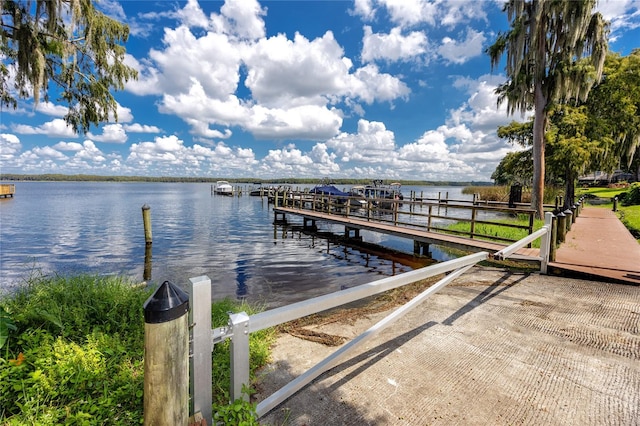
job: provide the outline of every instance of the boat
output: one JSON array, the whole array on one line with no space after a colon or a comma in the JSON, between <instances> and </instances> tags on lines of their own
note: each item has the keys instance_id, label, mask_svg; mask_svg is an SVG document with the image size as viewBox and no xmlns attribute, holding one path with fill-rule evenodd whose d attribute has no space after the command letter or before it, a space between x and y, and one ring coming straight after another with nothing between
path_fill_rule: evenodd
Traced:
<instances>
[{"instance_id":1,"label":"boat","mask_svg":"<svg viewBox=\"0 0 640 426\"><path fill-rule=\"evenodd\" d=\"M352 207L359 207L366 206L367 202L362 195L355 195L355 196L351 193L342 191L330 183L324 181L310 190L309 189L309 194L324 195L334 198L336 198L339 203L345 203L349 200Z\"/></svg>"},{"instance_id":2,"label":"boat","mask_svg":"<svg viewBox=\"0 0 640 426\"><path fill-rule=\"evenodd\" d=\"M403 200L404 198L401 189L401 183L395 182L388 184L384 184L382 180L374 180L370 185L358 185L351 188L350 193L353 196L361 196L372 201L373 205L385 208L390 208L393 202L386 202L383 200Z\"/></svg>"},{"instance_id":3,"label":"boat","mask_svg":"<svg viewBox=\"0 0 640 426\"><path fill-rule=\"evenodd\" d=\"M261 196L272 197L276 193L283 193L288 191L291 187L287 187L270 185L256 184L258 185L253 186L249 194L251 196Z\"/></svg>"},{"instance_id":4,"label":"boat","mask_svg":"<svg viewBox=\"0 0 640 426\"><path fill-rule=\"evenodd\" d=\"M232 196L233 194L233 188L231 184L228 183L230 182L224 181L217 181L214 190L216 195L223 195Z\"/></svg>"}]
</instances>

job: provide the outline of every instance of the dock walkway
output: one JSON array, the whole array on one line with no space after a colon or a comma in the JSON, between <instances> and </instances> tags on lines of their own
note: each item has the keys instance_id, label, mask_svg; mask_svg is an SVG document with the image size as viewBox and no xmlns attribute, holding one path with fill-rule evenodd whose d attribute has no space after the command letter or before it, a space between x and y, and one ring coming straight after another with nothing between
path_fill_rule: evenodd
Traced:
<instances>
[{"instance_id":1,"label":"dock walkway","mask_svg":"<svg viewBox=\"0 0 640 426\"><path fill-rule=\"evenodd\" d=\"M420 229L415 227L399 226L392 223L357 218L353 216L345 216L320 212L304 209L281 207L274 207L273 211L277 214L289 214L301 216L313 220L325 221L330 223L339 224L351 229L365 230L387 234L416 241L425 244L431 244L442 245L464 251L473 252L486 251L490 253L494 253L508 246L501 243L463 237ZM522 248L513 257L522 261L536 261L539 257L539 249Z\"/></svg>"},{"instance_id":2,"label":"dock walkway","mask_svg":"<svg viewBox=\"0 0 640 426\"><path fill-rule=\"evenodd\" d=\"M614 212L606 208L594 207L584 207L566 236L565 241L557 250L555 261L549 263L550 273L572 276L577 275L598 280L605 280L631 284L640 285L640 245L620 221Z\"/></svg>"},{"instance_id":3,"label":"dock walkway","mask_svg":"<svg viewBox=\"0 0 640 426\"><path fill-rule=\"evenodd\" d=\"M583 208L573 224L564 241L557 250L555 260L549 263L549 274L569 276L578 276L589 279L619 282L619 283L640 285L640 245L612 211L604 208L587 206ZM413 240L425 244L439 244L470 252L486 251L490 253L494 253L506 247L506 244L445 234L406 226L398 226L391 223L357 218L294 208L274 207L274 213L300 215L313 220L319 220L342 225L348 228L375 231ZM539 261L539 249L531 248L524 248L519 250L513 258L522 261Z\"/></svg>"}]
</instances>

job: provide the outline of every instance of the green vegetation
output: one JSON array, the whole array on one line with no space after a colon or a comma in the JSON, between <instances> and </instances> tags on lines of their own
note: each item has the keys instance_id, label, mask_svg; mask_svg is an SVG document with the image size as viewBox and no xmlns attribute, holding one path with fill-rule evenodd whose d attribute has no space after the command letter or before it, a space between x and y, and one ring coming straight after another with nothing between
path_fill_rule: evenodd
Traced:
<instances>
[{"instance_id":1,"label":"green vegetation","mask_svg":"<svg viewBox=\"0 0 640 426\"><path fill-rule=\"evenodd\" d=\"M548 116L544 138L545 190L551 185L564 185L566 205L573 204L575 183L580 175L597 170L611 173L618 169L635 175L637 180L640 161L640 71L640 49L635 49L626 57L609 51L604 62L604 78L595 85L584 102L558 102L550 106L547 111ZM533 159L534 119L521 123L514 122L498 128L498 136L514 145L523 147L522 151L508 153L502 160L491 177L497 185L531 182L533 175Z\"/></svg>"},{"instance_id":2,"label":"green vegetation","mask_svg":"<svg viewBox=\"0 0 640 426\"><path fill-rule=\"evenodd\" d=\"M141 424L143 417L144 330L143 305L154 289L133 285L120 278L91 276L57 277L32 277L21 290L0 298L0 421L3 425L105 424ZM232 414L227 407L229 395L229 356L228 343L216 345L213 357L213 370L218 375L213 379L214 411L220 410L222 418L245 419L254 408L248 403L236 403ZM252 373L267 362L274 332L268 330L250 335ZM213 304L212 320L215 327L227 323L227 312L244 310L250 314L256 310L245 305L225 300ZM237 411L238 407L244 408L244 412Z\"/></svg>"},{"instance_id":3,"label":"green vegetation","mask_svg":"<svg viewBox=\"0 0 640 426\"><path fill-rule=\"evenodd\" d=\"M579 195L584 195L589 199L601 199L610 200L606 203L598 204L599 207L608 208L613 208L613 198L617 196L619 201L617 213L621 221L640 243L640 183L636 182L627 188L613 187L615 188L603 187L584 188L579 191Z\"/></svg>"},{"instance_id":4,"label":"green vegetation","mask_svg":"<svg viewBox=\"0 0 640 426\"><path fill-rule=\"evenodd\" d=\"M109 121L111 116L117 118L118 105L112 93L113 90L122 90L127 81L137 78L138 72L133 68L125 64L126 52L124 45L129 37L129 27L111 18L96 8L93 1L50 0L46 1L3 0L0 36L0 49L3 59L0 69L0 106L3 111L8 107L16 109L20 99L33 99L36 106L39 102L41 93L45 101L49 101L49 85L54 85L59 96L57 102L64 101L69 107L63 119L76 132L87 132L90 126Z\"/></svg>"},{"instance_id":5,"label":"green vegetation","mask_svg":"<svg viewBox=\"0 0 640 426\"><path fill-rule=\"evenodd\" d=\"M502 226L500 223L507 225L529 226L529 215L518 215L517 217L497 220L492 220L498 224L488 224L476 223L474 229L475 239L494 241L498 240L515 242L529 235L528 229L520 228L515 228L508 226ZM471 229L471 222L458 222L448 226L447 229L458 233L470 233ZM540 229L544 224L544 220L534 219L533 231ZM540 240L538 239L532 243L532 247L539 248Z\"/></svg>"},{"instance_id":6,"label":"green vegetation","mask_svg":"<svg viewBox=\"0 0 640 426\"><path fill-rule=\"evenodd\" d=\"M533 109L534 115L532 138L532 153L533 165L531 205L537 212L538 218L544 216L543 197L545 186L545 134L551 108L554 104L566 101L586 100L589 92L594 84L600 81L607 49L608 24L599 12L595 12L596 0L589 0L577 2L532 2L525 7L521 1L511 0L503 4L510 23L510 30L498 33L496 41L486 51L491 59L492 70L502 63L502 56L506 56L506 73L508 80L496 89L499 104L506 101L508 113L512 114L517 110L524 113ZM573 204L573 195L566 192L567 199Z\"/></svg>"},{"instance_id":7,"label":"green vegetation","mask_svg":"<svg viewBox=\"0 0 640 426\"><path fill-rule=\"evenodd\" d=\"M622 222L630 231L634 236L640 243L640 205L635 205L633 206L619 207L618 214Z\"/></svg>"},{"instance_id":8,"label":"green vegetation","mask_svg":"<svg viewBox=\"0 0 640 426\"><path fill-rule=\"evenodd\" d=\"M463 188L462 193L465 194L479 194L480 200L507 202L509 201L510 187L509 185L494 185L492 186L470 186ZM557 196L562 196L563 192L561 188L553 186L546 186L544 194L544 204L554 204ZM531 199L531 192L529 187L522 187L522 203L529 203Z\"/></svg>"}]
</instances>

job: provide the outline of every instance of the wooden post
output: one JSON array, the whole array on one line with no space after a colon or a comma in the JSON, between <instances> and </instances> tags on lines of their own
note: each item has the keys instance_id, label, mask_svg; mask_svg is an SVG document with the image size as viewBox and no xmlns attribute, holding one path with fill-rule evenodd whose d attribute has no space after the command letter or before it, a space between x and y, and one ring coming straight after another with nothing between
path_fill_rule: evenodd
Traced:
<instances>
[{"instance_id":1,"label":"wooden post","mask_svg":"<svg viewBox=\"0 0 640 426\"><path fill-rule=\"evenodd\" d=\"M147 244L145 248L144 268L143 271L143 281L147 281L151 280L152 274L152 246L151 244Z\"/></svg>"},{"instance_id":2,"label":"wooden post","mask_svg":"<svg viewBox=\"0 0 640 426\"><path fill-rule=\"evenodd\" d=\"M564 242L565 240L567 228L566 222L567 220L566 216L564 212L560 212L557 216L558 219L557 224L557 242L560 243Z\"/></svg>"},{"instance_id":3,"label":"wooden post","mask_svg":"<svg viewBox=\"0 0 640 426\"><path fill-rule=\"evenodd\" d=\"M618 208L618 197L616 197L618 196L614 197L613 202L613 211L616 212L617 212Z\"/></svg>"},{"instance_id":4,"label":"wooden post","mask_svg":"<svg viewBox=\"0 0 640 426\"><path fill-rule=\"evenodd\" d=\"M189 417L189 326L188 321L189 299L188 295L166 280L144 304L145 329L144 344L144 425L187 425Z\"/></svg>"},{"instance_id":5,"label":"wooden post","mask_svg":"<svg viewBox=\"0 0 640 426\"><path fill-rule=\"evenodd\" d=\"M145 241L146 245L152 244L152 234L151 225L150 206L145 203L142 207L143 222L145 237Z\"/></svg>"},{"instance_id":6,"label":"wooden post","mask_svg":"<svg viewBox=\"0 0 640 426\"><path fill-rule=\"evenodd\" d=\"M393 203L393 212L394 222L394 226L397 226L398 224L399 213L398 212L398 204L399 204L397 200L394 200Z\"/></svg>"},{"instance_id":7,"label":"wooden post","mask_svg":"<svg viewBox=\"0 0 640 426\"><path fill-rule=\"evenodd\" d=\"M553 263L556 259L556 250L558 246L557 235L558 225L558 221L556 216L554 216L552 220L551 237L550 249L549 256L549 260Z\"/></svg>"},{"instance_id":8,"label":"wooden post","mask_svg":"<svg viewBox=\"0 0 640 426\"><path fill-rule=\"evenodd\" d=\"M473 207L472 208L471 222L470 231L470 238L472 239L474 238L475 228L476 214L476 210L475 206Z\"/></svg>"},{"instance_id":9,"label":"wooden post","mask_svg":"<svg viewBox=\"0 0 640 426\"><path fill-rule=\"evenodd\" d=\"M567 216L566 223L567 232L571 230L572 225L573 221L573 213L571 209L567 209L563 212Z\"/></svg>"}]
</instances>

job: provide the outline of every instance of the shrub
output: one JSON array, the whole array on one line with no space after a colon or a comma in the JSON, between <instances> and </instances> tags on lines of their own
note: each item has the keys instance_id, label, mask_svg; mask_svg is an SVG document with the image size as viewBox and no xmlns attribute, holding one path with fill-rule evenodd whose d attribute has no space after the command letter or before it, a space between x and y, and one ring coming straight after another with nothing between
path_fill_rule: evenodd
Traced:
<instances>
[{"instance_id":1,"label":"shrub","mask_svg":"<svg viewBox=\"0 0 640 426\"><path fill-rule=\"evenodd\" d=\"M120 278L86 276L66 277L32 277L25 287L0 299L0 425L110 424L125 425L141 423L143 419L144 359L144 326L143 305L152 292L152 288L134 286ZM213 358L213 384L214 409L220 419L250 425L255 415L255 406L239 401L228 407L230 360L227 341L215 347ZM251 374L268 361L269 349L275 335L272 330L264 330L250 335ZM212 303L212 325L226 325L229 311L255 313L256 308L229 300Z\"/></svg>"},{"instance_id":2,"label":"shrub","mask_svg":"<svg viewBox=\"0 0 640 426\"><path fill-rule=\"evenodd\" d=\"M5 316L10 319L13 327L5 343L4 356L0 358L0 404L3 408L0 418L8 424L33 424L44 425L66 423L91 424L133 424L142 419L143 361L144 321L141 307L152 290L133 286L121 279L110 277L79 276L68 278L60 277L31 279L24 288L0 301Z\"/></svg>"},{"instance_id":3,"label":"shrub","mask_svg":"<svg viewBox=\"0 0 640 426\"><path fill-rule=\"evenodd\" d=\"M618 196L620 201L621 201L622 205L627 206L636 205L640 205L640 183L636 182L631 185L628 191Z\"/></svg>"}]
</instances>

